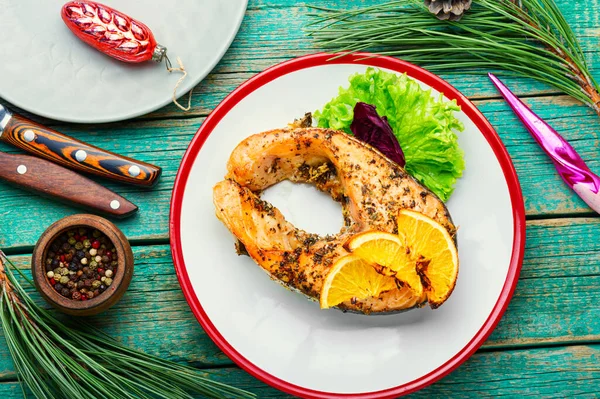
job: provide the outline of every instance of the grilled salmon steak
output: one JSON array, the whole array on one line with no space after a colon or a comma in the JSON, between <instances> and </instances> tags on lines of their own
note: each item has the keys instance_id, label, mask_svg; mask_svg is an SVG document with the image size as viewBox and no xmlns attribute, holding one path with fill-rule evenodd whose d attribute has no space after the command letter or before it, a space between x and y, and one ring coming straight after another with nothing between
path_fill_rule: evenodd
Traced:
<instances>
[{"instance_id":1,"label":"grilled salmon steak","mask_svg":"<svg viewBox=\"0 0 600 399\"><path fill-rule=\"evenodd\" d=\"M356 233L373 230L397 233L396 215L400 209L407 208L423 213L441 224L454 236L455 228L447 209L439 198L406 173L404 169L370 146L342 132L317 128L287 128L256 134L242 141L233 151L227 165L228 172L225 179L214 186L213 198L217 216L241 243L248 255L274 279L315 299L319 299L321 288L331 266L337 259L348 254L343 244ZM312 183L320 190L328 193L342 205L345 225L337 235L320 236L297 228L286 220L279 210L260 198L261 191L285 179L295 182ZM391 312L403 310L425 303L425 296L415 297L408 287L400 287L371 298L350 300L339 305L339 309L368 313Z\"/></svg>"}]
</instances>

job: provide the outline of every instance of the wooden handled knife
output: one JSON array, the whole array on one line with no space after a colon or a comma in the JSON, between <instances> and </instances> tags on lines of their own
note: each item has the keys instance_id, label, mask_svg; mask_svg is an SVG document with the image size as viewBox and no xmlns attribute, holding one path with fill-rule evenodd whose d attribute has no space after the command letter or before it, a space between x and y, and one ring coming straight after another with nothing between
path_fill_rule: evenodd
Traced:
<instances>
[{"instance_id":1,"label":"wooden handled knife","mask_svg":"<svg viewBox=\"0 0 600 399\"><path fill-rule=\"evenodd\" d=\"M36 123L12 112L0 104L0 141L9 143L26 151L54 162L73 169L126 183L145 186L152 186L157 183L162 169L156 166L112 153L90 145Z\"/></svg>"},{"instance_id":2,"label":"wooden handled knife","mask_svg":"<svg viewBox=\"0 0 600 399\"><path fill-rule=\"evenodd\" d=\"M64 202L110 216L121 218L129 216L137 211L138 207L117 194L93 181L75 172L42 159L26 155L16 155L0 152L0 179L24 189L36 192L42 195L52 197Z\"/></svg>"}]
</instances>

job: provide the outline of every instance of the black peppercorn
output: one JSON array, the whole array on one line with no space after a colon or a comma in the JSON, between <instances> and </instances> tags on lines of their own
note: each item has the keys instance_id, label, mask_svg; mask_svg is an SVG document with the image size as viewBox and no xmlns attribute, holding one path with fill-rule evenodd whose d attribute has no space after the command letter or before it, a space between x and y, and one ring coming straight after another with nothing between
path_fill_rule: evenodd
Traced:
<instances>
[{"instance_id":1,"label":"black peppercorn","mask_svg":"<svg viewBox=\"0 0 600 399\"><path fill-rule=\"evenodd\" d=\"M70 293L70 290L68 288L64 288L61 290L61 294L66 297L68 297Z\"/></svg>"},{"instance_id":2,"label":"black peppercorn","mask_svg":"<svg viewBox=\"0 0 600 399\"><path fill-rule=\"evenodd\" d=\"M60 261L57 259L53 259L51 264L53 268L55 268L59 267Z\"/></svg>"},{"instance_id":3,"label":"black peppercorn","mask_svg":"<svg viewBox=\"0 0 600 399\"><path fill-rule=\"evenodd\" d=\"M85 255L84 251L80 251L82 250L76 252L76 257L79 259L81 259L85 257Z\"/></svg>"},{"instance_id":4,"label":"black peppercorn","mask_svg":"<svg viewBox=\"0 0 600 399\"><path fill-rule=\"evenodd\" d=\"M80 289L84 287L84 281L80 280L77 283L77 288Z\"/></svg>"},{"instance_id":5,"label":"black peppercorn","mask_svg":"<svg viewBox=\"0 0 600 399\"><path fill-rule=\"evenodd\" d=\"M67 242L66 242L62 244L62 247L63 251L68 251L70 248L70 244Z\"/></svg>"},{"instance_id":6,"label":"black peppercorn","mask_svg":"<svg viewBox=\"0 0 600 399\"><path fill-rule=\"evenodd\" d=\"M71 262L69 265L68 269L71 271L76 271L78 270L78 266L75 262Z\"/></svg>"},{"instance_id":7,"label":"black peppercorn","mask_svg":"<svg viewBox=\"0 0 600 399\"><path fill-rule=\"evenodd\" d=\"M54 289L58 292L59 292L64 288L62 284L58 283L57 282L54 286Z\"/></svg>"}]
</instances>

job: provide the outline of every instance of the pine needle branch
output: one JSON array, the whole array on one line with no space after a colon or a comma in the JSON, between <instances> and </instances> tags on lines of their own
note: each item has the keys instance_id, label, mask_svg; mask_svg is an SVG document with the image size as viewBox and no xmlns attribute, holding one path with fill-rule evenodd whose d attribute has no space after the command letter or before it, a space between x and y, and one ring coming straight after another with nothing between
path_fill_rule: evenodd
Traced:
<instances>
[{"instance_id":1,"label":"pine needle branch","mask_svg":"<svg viewBox=\"0 0 600 399\"><path fill-rule=\"evenodd\" d=\"M496 70L501 69L513 75L529 77L550 85L589 106L600 116L600 87L591 74L582 49L573 31L553 0L474 0L472 9L458 22L441 21L428 11L421 0L397 0L355 10L342 11L313 7L313 21L307 25L308 35L314 38L319 46L340 56L356 52L370 50L382 55L396 56L424 67L432 71L453 73Z\"/></svg>"},{"instance_id":2,"label":"pine needle branch","mask_svg":"<svg viewBox=\"0 0 600 399\"><path fill-rule=\"evenodd\" d=\"M29 279L7 259L0 250L0 320L5 339L23 390L23 396L27 397L25 386L37 399L86 398L135 399L145 397L168 399L187 399L197 395L208 398L254 399L255 395L205 377L196 369L128 348L120 344L101 331L79 322L79 327L84 326L85 332L68 326L53 317L50 312L36 304L20 284L14 272L18 273L30 284Z\"/></svg>"}]
</instances>

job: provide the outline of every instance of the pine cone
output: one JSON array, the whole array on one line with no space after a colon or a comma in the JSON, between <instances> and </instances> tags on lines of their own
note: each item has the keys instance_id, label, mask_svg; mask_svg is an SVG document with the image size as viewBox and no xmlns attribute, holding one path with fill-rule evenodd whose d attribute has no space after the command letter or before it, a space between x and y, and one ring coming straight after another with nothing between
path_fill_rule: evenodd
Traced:
<instances>
[{"instance_id":1,"label":"pine cone","mask_svg":"<svg viewBox=\"0 0 600 399\"><path fill-rule=\"evenodd\" d=\"M457 21L461 19L465 11L469 10L471 6L472 0L425 0L425 4L428 8L430 12L436 15L438 19L443 20Z\"/></svg>"}]
</instances>

